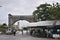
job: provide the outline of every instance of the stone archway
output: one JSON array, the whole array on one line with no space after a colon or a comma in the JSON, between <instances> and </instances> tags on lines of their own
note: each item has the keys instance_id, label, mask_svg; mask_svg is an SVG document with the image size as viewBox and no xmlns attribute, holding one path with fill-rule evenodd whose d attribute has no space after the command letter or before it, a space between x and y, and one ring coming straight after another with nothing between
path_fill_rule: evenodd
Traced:
<instances>
[{"instance_id":1,"label":"stone archway","mask_svg":"<svg viewBox=\"0 0 60 40\"><path fill-rule=\"evenodd\" d=\"M26 20L30 22L33 22L33 17L34 19L33 15L14 15L8 14L8 26L11 27L12 27L14 23L20 20Z\"/></svg>"}]
</instances>

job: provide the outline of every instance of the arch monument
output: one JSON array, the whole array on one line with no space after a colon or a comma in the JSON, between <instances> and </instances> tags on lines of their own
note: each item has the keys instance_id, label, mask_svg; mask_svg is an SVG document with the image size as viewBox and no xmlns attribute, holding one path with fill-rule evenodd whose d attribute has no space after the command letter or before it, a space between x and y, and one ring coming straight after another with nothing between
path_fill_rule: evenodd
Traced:
<instances>
[{"instance_id":1,"label":"arch monument","mask_svg":"<svg viewBox=\"0 0 60 40\"><path fill-rule=\"evenodd\" d=\"M12 27L14 23L20 20L27 20L29 22L33 22L33 20L34 16L32 15L14 15L8 14L8 26L11 27Z\"/></svg>"}]
</instances>

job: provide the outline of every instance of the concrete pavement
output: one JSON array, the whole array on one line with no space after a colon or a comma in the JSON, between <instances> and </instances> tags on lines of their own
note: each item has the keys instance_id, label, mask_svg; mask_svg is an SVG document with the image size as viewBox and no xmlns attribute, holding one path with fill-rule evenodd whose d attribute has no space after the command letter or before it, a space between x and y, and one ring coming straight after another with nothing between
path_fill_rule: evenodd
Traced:
<instances>
[{"instance_id":1,"label":"concrete pavement","mask_svg":"<svg viewBox=\"0 0 60 40\"><path fill-rule=\"evenodd\" d=\"M17 34L16 36L12 35L0 35L0 40L60 40L60 39L56 39L46 38L41 38L33 37L29 35L23 34L25 35Z\"/></svg>"}]
</instances>

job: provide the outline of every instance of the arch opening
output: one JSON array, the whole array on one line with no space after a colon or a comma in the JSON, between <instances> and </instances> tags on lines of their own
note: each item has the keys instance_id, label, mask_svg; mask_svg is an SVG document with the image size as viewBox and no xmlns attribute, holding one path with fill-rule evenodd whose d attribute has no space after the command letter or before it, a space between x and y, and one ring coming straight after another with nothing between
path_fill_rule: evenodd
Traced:
<instances>
[{"instance_id":1,"label":"arch opening","mask_svg":"<svg viewBox=\"0 0 60 40\"><path fill-rule=\"evenodd\" d=\"M23 27L27 27L29 24L29 22L25 20L20 20L16 22L13 24L13 28L14 27L17 29L22 29Z\"/></svg>"}]
</instances>

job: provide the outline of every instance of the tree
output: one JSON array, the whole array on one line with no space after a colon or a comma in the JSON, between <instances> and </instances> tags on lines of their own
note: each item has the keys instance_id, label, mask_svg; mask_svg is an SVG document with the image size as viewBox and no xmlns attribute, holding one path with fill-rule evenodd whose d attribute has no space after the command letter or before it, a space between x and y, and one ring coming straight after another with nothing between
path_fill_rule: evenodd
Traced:
<instances>
[{"instance_id":1,"label":"tree","mask_svg":"<svg viewBox=\"0 0 60 40\"><path fill-rule=\"evenodd\" d=\"M3 23L2 26L7 26L7 24L5 23Z\"/></svg>"},{"instance_id":2,"label":"tree","mask_svg":"<svg viewBox=\"0 0 60 40\"><path fill-rule=\"evenodd\" d=\"M37 8L38 9L33 12L35 22L36 21L42 20L40 21L49 20L59 20L60 18L60 6L58 2L55 4L53 2L53 5L45 3L46 4L42 4L37 7ZM37 16L36 17L36 15L37 15Z\"/></svg>"},{"instance_id":3,"label":"tree","mask_svg":"<svg viewBox=\"0 0 60 40\"><path fill-rule=\"evenodd\" d=\"M55 19L59 20L60 18L60 7L59 3L56 3L55 6L52 7L50 12L51 12L54 19L57 20Z\"/></svg>"},{"instance_id":4,"label":"tree","mask_svg":"<svg viewBox=\"0 0 60 40\"><path fill-rule=\"evenodd\" d=\"M4 34L6 30L6 25L7 27L6 23L3 23L0 27L0 32L1 30Z\"/></svg>"}]
</instances>

